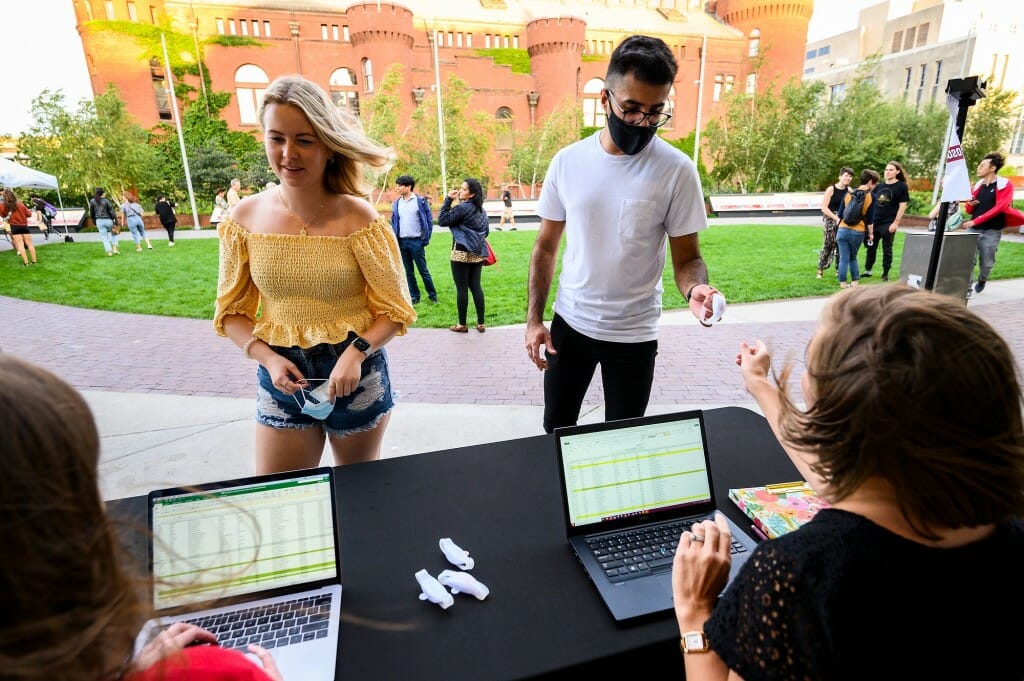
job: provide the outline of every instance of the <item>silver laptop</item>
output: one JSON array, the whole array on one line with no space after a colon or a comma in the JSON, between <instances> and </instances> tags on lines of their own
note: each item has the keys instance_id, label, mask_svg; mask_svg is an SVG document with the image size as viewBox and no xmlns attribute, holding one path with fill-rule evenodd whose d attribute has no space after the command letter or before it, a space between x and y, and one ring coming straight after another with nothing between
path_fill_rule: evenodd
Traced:
<instances>
[{"instance_id":1,"label":"silver laptop","mask_svg":"<svg viewBox=\"0 0 1024 681\"><path fill-rule=\"evenodd\" d=\"M245 651L250 642L269 649L285 679L334 680L342 596L333 474L328 467L194 486L153 491L149 493L150 568L153 579L152 600L157 617L146 624L136 643L137 652L162 629L178 621L192 622L215 633L219 645Z\"/></svg>"},{"instance_id":2,"label":"silver laptop","mask_svg":"<svg viewBox=\"0 0 1024 681\"><path fill-rule=\"evenodd\" d=\"M692 411L555 429L568 541L615 619L625 620L672 609L671 566L679 535L697 521L712 518L716 508L708 458L703 412ZM755 540L730 521L732 540L732 561L730 581L756 546Z\"/></svg>"}]
</instances>

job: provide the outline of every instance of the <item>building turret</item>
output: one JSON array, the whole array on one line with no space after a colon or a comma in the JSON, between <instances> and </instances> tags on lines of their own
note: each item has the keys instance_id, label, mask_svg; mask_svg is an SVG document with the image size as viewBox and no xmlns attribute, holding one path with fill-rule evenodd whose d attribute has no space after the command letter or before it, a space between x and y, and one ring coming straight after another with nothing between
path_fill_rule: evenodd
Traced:
<instances>
[{"instance_id":1,"label":"building turret","mask_svg":"<svg viewBox=\"0 0 1024 681\"><path fill-rule=\"evenodd\" d=\"M760 73L758 87L762 88L777 79L780 85L792 77L801 78L803 67L808 26L814 9L814 0L718 0L714 7L715 14L732 27L741 31L748 41L748 56L766 52L768 56Z\"/></svg>"},{"instance_id":2,"label":"building turret","mask_svg":"<svg viewBox=\"0 0 1024 681\"><path fill-rule=\"evenodd\" d=\"M526 42L531 64L531 70L536 80L537 94L536 119L541 120L567 99L574 102L581 96L580 70L585 40L586 23L581 19L570 17L536 19L526 25Z\"/></svg>"},{"instance_id":3,"label":"building turret","mask_svg":"<svg viewBox=\"0 0 1024 681\"><path fill-rule=\"evenodd\" d=\"M351 40L359 66L358 78L364 91L372 92L376 90L389 66L395 62L404 66L411 63L414 41L412 10L397 5L375 1L351 5L345 13L350 29ZM372 75L373 87L368 89L366 81Z\"/></svg>"}]
</instances>

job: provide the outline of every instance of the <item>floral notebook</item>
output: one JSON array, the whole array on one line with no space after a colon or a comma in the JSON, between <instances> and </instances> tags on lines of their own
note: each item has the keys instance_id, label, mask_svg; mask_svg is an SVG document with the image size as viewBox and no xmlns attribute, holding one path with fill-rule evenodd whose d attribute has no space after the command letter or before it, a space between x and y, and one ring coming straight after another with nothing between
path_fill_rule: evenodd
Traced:
<instances>
[{"instance_id":1,"label":"floral notebook","mask_svg":"<svg viewBox=\"0 0 1024 681\"><path fill-rule=\"evenodd\" d=\"M816 495L806 482L799 482L729 490L729 497L746 515L752 519L756 527L769 539L775 538L792 531L811 520L819 509L829 507L828 503Z\"/></svg>"}]
</instances>

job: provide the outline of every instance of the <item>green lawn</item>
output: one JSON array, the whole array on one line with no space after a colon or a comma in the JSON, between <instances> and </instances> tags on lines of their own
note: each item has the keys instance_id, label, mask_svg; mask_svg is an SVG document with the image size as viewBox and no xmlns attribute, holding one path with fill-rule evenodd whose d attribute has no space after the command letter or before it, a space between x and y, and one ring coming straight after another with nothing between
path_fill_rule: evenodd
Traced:
<instances>
[{"instance_id":1,"label":"green lawn","mask_svg":"<svg viewBox=\"0 0 1024 681\"><path fill-rule=\"evenodd\" d=\"M0 254L0 293L14 297L96 309L197 318L212 318L217 275L218 243L216 239L179 239L173 249L163 241L154 241L154 249L136 253L130 240L121 239L122 256L106 257L99 243L54 243L38 248L40 266L25 268L13 251ZM805 226L742 225L713 227L701 235L701 246L713 283L734 303L822 296L838 289L833 270L820 282L814 276L821 239L821 229ZM490 326L525 322L527 268L536 231L492 232L490 239L500 259L496 266L483 269L483 285L487 299L487 322ZM439 305L419 304L419 327L445 327L455 322L454 291L448 260L450 237L445 233L438 233L428 249L428 262L442 301ZM992 278L1024 278L1024 243L1002 242ZM666 310L684 306L667 266L664 278ZM898 273L903 234L896 239L893 275ZM878 283L877 277L863 283Z\"/></svg>"}]
</instances>

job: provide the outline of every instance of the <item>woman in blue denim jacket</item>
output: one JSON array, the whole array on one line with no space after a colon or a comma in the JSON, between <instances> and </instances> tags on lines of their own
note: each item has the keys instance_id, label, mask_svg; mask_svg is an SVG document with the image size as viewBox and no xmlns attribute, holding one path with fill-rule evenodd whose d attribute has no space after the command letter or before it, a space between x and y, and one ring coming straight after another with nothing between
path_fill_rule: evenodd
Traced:
<instances>
[{"instance_id":1,"label":"woman in blue denim jacket","mask_svg":"<svg viewBox=\"0 0 1024 681\"><path fill-rule=\"evenodd\" d=\"M485 331L485 300L481 282L481 274L488 252L486 241L489 231L489 219L483 208L483 194L480 182L474 178L466 178L459 189L450 193L445 199L438 217L438 225L449 227L453 238L453 245L450 258L452 273L456 289L458 324L450 327L451 332L467 333L468 292L472 292L477 318L476 330L481 333ZM453 207L454 198L459 198L460 203Z\"/></svg>"}]
</instances>

